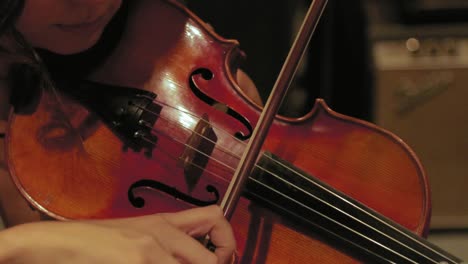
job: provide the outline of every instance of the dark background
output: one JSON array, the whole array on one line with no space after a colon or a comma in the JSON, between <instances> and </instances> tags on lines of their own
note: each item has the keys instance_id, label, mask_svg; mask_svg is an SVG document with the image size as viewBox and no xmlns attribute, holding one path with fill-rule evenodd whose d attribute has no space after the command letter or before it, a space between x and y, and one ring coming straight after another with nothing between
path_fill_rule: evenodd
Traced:
<instances>
[{"instance_id":1,"label":"dark background","mask_svg":"<svg viewBox=\"0 0 468 264\"><path fill-rule=\"evenodd\" d=\"M290 116L301 116L310 110L316 97L324 98L331 108L341 113L368 120L372 120L372 93L373 79L371 62L369 52L366 15L363 1L335 0L330 0L314 35L298 75L297 75L286 99L280 113ZM262 98L266 100L279 72L296 33L299 24L303 18L303 14L309 5L310 1L297 0L283 1L265 1L227 0L225 1L187 1L188 7L204 20L212 25L217 33L226 38L233 38L239 40L241 47L247 54L247 60L243 68L254 81L261 94Z\"/></svg>"}]
</instances>

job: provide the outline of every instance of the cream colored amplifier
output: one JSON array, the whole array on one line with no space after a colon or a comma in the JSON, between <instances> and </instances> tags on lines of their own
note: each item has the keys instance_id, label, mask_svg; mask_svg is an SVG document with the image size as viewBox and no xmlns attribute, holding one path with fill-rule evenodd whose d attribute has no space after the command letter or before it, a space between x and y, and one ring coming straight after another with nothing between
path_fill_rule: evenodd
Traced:
<instances>
[{"instance_id":1,"label":"cream colored amplifier","mask_svg":"<svg viewBox=\"0 0 468 264\"><path fill-rule=\"evenodd\" d=\"M375 111L375 123L393 132L404 140L418 155L427 173L432 192L432 215L431 228L468 228L468 38L427 38L423 39L411 38L400 40L387 40L374 43L374 54L376 70Z\"/></svg>"}]
</instances>

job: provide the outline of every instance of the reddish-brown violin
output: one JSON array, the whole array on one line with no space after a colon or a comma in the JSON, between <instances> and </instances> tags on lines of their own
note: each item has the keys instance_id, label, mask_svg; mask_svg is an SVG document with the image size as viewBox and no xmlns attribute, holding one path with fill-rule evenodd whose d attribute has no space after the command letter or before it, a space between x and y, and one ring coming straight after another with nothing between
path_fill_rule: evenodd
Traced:
<instances>
[{"instance_id":1,"label":"reddish-brown violin","mask_svg":"<svg viewBox=\"0 0 468 264\"><path fill-rule=\"evenodd\" d=\"M42 212L57 219L111 218L180 210L198 206L220 203L263 108L248 98L237 82L236 75L242 55L237 42L221 38L190 11L175 2L159 0L140 0L130 15L127 27L115 51L86 81L68 84L64 89L45 88L36 112L31 115L12 115L7 138L8 165L16 185L29 202ZM430 214L429 188L423 169L414 153L396 136L372 124L339 114L330 110L322 100L317 100L311 112L300 118L277 117L273 122L268 136L231 219L237 240L239 263L355 263L359 262L432 263L460 263L458 259L420 238L427 232Z\"/></svg>"}]
</instances>

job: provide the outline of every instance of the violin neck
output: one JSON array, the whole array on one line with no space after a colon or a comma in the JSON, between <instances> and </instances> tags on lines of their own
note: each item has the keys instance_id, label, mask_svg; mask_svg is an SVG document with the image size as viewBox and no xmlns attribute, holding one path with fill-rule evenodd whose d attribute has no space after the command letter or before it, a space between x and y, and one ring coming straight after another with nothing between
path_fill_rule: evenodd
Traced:
<instances>
[{"instance_id":1,"label":"violin neck","mask_svg":"<svg viewBox=\"0 0 468 264\"><path fill-rule=\"evenodd\" d=\"M265 153L258 163L254 172L247 182L245 195L251 199L261 203L272 209L288 216L288 220L300 223L314 234L319 234L325 239L330 239L343 245L342 249L352 254L381 263L461 263L461 260L453 256L359 202L351 198L318 180L314 177L305 173L291 164L269 153Z\"/></svg>"}]
</instances>

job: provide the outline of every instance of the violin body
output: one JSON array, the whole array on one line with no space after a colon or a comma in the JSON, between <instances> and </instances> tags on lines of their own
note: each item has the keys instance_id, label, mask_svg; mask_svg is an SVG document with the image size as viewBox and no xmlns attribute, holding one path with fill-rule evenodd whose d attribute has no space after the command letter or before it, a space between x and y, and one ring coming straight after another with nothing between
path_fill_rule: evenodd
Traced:
<instances>
[{"instance_id":1,"label":"violin body","mask_svg":"<svg viewBox=\"0 0 468 264\"><path fill-rule=\"evenodd\" d=\"M94 101L78 102L76 97L45 88L36 112L31 115L12 115L7 138L7 153L10 172L18 188L27 200L42 212L58 220L124 217L181 210L220 202L226 190L249 136L263 108L251 100L238 84L236 76L243 55L236 41L221 38L192 13L176 3L159 0L142 0L133 9L121 40L115 50L89 78L88 91L101 89L96 83L106 84ZM364 260L347 243L337 242L319 229L340 230L329 223L323 225L310 214L298 205L289 205L288 198L298 201L319 200L320 191L311 187L296 197L296 193L302 192L301 183L318 182L317 189L334 189L338 198L330 204L339 206L342 196L366 207L363 219L375 214L418 236L427 234L430 215L430 200L427 179L418 158L404 142L393 134L367 122L335 113L321 100L317 100L312 111L302 118L277 117L270 129L257 170L265 168L269 175L296 170L288 183L271 182L259 173L255 173L238 205L231 221L236 236L240 263L356 263ZM122 111L134 113L117 120L119 106L111 113L96 113L102 98L113 86L137 88L147 93L132 95L122 107ZM275 192L263 189L265 185L276 187L287 196L276 196ZM142 126L131 132L125 131L127 123ZM276 172L270 172L284 160L287 165ZM79 96L79 84L71 94ZM362 210L350 209L359 217ZM126 89L122 94L131 94L135 91ZM167 27L147 25L172 25Z\"/></svg>"}]
</instances>

